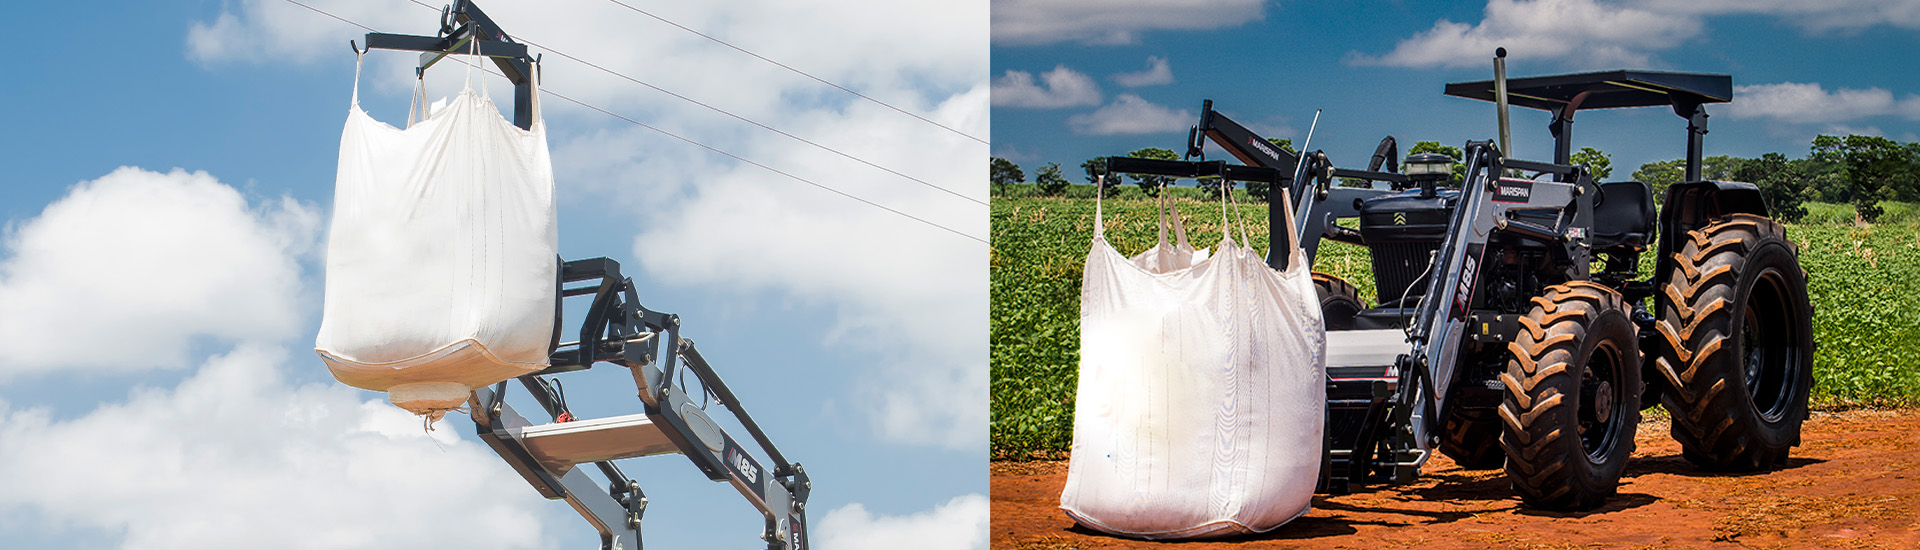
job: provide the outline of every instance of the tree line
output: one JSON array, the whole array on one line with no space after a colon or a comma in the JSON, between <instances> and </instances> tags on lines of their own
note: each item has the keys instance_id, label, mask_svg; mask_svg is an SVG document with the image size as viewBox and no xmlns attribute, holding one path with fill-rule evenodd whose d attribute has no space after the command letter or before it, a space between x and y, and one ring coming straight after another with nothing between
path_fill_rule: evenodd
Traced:
<instances>
[{"instance_id":1,"label":"tree line","mask_svg":"<svg viewBox=\"0 0 1920 550\"><path fill-rule=\"evenodd\" d=\"M1703 158L1701 173L1702 179L1749 182L1760 187L1776 219L1792 222L1806 215L1805 202L1853 204L1860 218L1871 223L1882 214L1879 201L1920 202L1920 142L1903 143L1879 136L1850 135L1844 136L1819 135L1812 140L1807 155L1795 159L1774 151L1753 159L1722 155ZM1652 185L1656 200L1663 200L1668 187L1684 179L1684 158L1646 163L1631 173L1631 179ZM1127 180L1150 196L1157 196L1160 188L1174 184L1174 178L1128 174L1108 178L1101 192L1109 197ZM1571 156L1574 163L1586 165L1597 181L1607 181L1613 172L1609 155L1597 149L1586 146ZM1070 183L1058 163L1049 163L1035 171L1034 181L1042 195L1061 195ZM991 158L990 179L998 192L1004 192L1007 185L1026 182L1026 175L1018 165L1001 157ZM1461 160L1461 149L1423 140L1408 150L1408 155L1435 151ZM1106 157L1096 157L1080 164L1088 183L1095 183L1105 171ZM1131 151L1127 156L1139 158L1178 159L1177 153L1160 147ZM1197 183L1202 189L1230 189L1233 183L1204 178ZM1259 200L1266 200L1266 184L1255 182L1248 186L1248 194ZM1273 144L1295 154L1291 140L1268 138ZM1464 178L1464 165L1455 164L1455 185ZM1344 179L1341 185L1362 186L1366 182Z\"/></svg>"},{"instance_id":2,"label":"tree line","mask_svg":"<svg viewBox=\"0 0 1920 550\"><path fill-rule=\"evenodd\" d=\"M1161 188L1174 185L1177 179L1173 177L1136 174L1107 174L1107 156L1089 159L1080 165L1087 184L1102 184L1102 195L1112 197L1124 183L1131 182L1149 197L1157 197ZM990 161L990 180L996 192L1004 193L1006 186L1026 182L1025 172L1016 164L1004 158L992 157ZM1035 171L1033 183L1044 196L1055 196L1062 194L1070 183L1063 174L1059 163L1049 163ZM1169 160L1179 160L1182 156L1166 148L1145 148L1127 153L1127 157ZM1223 182L1215 178L1202 178L1195 183L1198 188L1214 191L1233 188L1233 182ZM1248 193L1261 200L1265 201L1266 185L1256 182L1249 186ZM1270 142L1290 153L1297 154L1290 139L1267 138ZM1103 181L1099 177L1103 175L1109 176Z\"/></svg>"},{"instance_id":3,"label":"tree line","mask_svg":"<svg viewBox=\"0 0 1920 550\"><path fill-rule=\"evenodd\" d=\"M1920 142L1902 143L1879 136L1848 135L1844 137L1820 135L1812 140L1807 155L1796 159L1777 153L1767 153L1757 158L1744 158L1721 155L1702 159L1701 177L1705 179L1750 182L1760 187L1776 217L1788 221L1796 221L1807 213L1802 203L1813 202L1852 204L1861 220L1873 222L1882 214L1881 201L1920 202ZM1669 160L1644 164L1632 174L1633 179L1653 185L1657 197L1663 197L1667 187L1684 179L1684 160Z\"/></svg>"}]
</instances>

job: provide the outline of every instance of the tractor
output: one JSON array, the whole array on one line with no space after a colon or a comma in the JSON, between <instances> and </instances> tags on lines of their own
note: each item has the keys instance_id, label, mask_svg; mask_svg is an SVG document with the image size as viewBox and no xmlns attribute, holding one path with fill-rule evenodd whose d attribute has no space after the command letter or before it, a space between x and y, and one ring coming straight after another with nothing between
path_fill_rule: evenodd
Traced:
<instances>
[{"instance_id":1,"label":"tractor","mask_svg":"<svg viewBox=\"0 0 1920 550\"><path fill-rule=\"evenodd\" d=\"M1811 309L1797 250L1753 183L1701 180L1702 140L1707 131L1706 105L1732 100L1729 75L1624 70L1505 79L1504 48L1496 54L1494 80L1446 84L1445 95L1497 102L1502 141L1467 141L1463 160L1436 153L1409 155L1401 168L1395 139L1385 138L1365 169L1335 168L1323 151L1289 153L1204 103L1183 161L1109 157L1108 171L1266 183L1272 190L1268 264L1284 269L1288 247L1299 246L1310 263L1322 238L1362 246L1371 253L1377 303L1366 305L1353 285L1328 274L1314 273L1327 330L1327 414L1319 492L1343 493L1360 484L1410 482L1437 449L1466 469L1503 469L1525 505L1548 510L1583 510L1601 506L1617 489L1644 408L1665 406L1685 460L1710 471L1755 471L1781 467L1798 441L1812 381ZM1572 123L1578 110L1667 106L1687 122L1686 181L1670 186L1659 204L1646 182L1596 182L1586 166L1571 163ZM1554 145L1552 163L1506 158L1508 105L1549 111ZM1207 140L1225 149L1239 164L1204 158ZM1298 242L1290 242L1281 196L1291 203ZM1651 277L1639 275L1640 256L1655 253ZM1334 186L1335 178L1365 181L1370 187ZM1455 183L1455 162L1464 162L1465 177Z\"/></svg>"}]
</instances>

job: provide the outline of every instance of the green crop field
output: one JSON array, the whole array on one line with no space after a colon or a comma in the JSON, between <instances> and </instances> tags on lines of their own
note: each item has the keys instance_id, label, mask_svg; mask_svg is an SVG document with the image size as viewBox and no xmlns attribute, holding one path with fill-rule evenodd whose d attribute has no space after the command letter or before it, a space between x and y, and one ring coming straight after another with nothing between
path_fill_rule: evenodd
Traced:
<instances>
[{"instance_id":1,"label":"green crop field","mask_svg":"<svg viewBox=\"0 0 1920 550\"><path fill-rule=\"evenodd\" d=\"M1079 340L1078 316L1081 270L1091 241L1095 202L1090 198L994 197L991 210L991 444L996 459L1063 455L1070 443ZM1851 225L1851 206L1810 204L1809 222L1788 226L1789 237L1799 244L1815 312L1815 408L1912 406L1920 403L1920 215L1913 204L1886 203L1882 223L1861 227ZM1136 191L1105 202L1107 239L1123 254L1132 255L1150 248L1156 240L1154 202L1140 199ZM1334 274L1356 285L1368 303L1375 303L1368 251L1360 247L1324 241L1314 270ZM1183 194L1175 200L1194 245L1213 247L1222 236L1222 210L1220 202L1199 200L1199 194ZM1264 204L1247 202L1242 196L1238 205L1249 239L1264 252L1268 210ZM1650 272L1651 253L1643 256L1643 272ZM1091 197L1091 187L1081 186L1080 196Z\"/></svg>"}]
</instances>

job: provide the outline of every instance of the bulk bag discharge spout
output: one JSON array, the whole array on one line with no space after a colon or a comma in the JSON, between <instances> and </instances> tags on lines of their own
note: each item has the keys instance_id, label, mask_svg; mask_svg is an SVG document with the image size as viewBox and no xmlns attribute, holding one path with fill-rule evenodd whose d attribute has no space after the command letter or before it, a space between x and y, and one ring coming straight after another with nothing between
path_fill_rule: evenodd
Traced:
<instances>
[{"instance_id":1,"label":"bulk bag discharge spout","mask_svg":"<svg viewBox=\"0 0 1920 550\"><path fill-rule=\"evenodd\" d=\"M404 130L373 119L358 104L359 63L357 59L353 100L341 139L334 206L327 252L323 314L315 349L336 379L354 387L387 392L393 404L434 420L465 403L471 390L547 367L556 311L557 239L552 172L537 88L532 95L532 125L526 131L505 120L483 89L476 93L471 82L452 102Z\"/></svg>"},{"instance_id":2,"label":"bulk bag discharge spout","mask_svg":"<svg viewBox=\"0 0 1920 550\"><path fill-rule=\"evenodd\" d=\"M1097 205L1095 233L1084 271L1081 318L1081 350L1068 477L1061 498L1061 508L1079 524L1104 532L1153 539L1213 537L1271 530L1308 511L1320 468L1325 398L1325 333L1308 266L1299 249L1275 252L1292 255L1286 271L1271 270L1254 250L1225 235L1211 258L1182 245L1169 245L1163 235L1157 247L1131 259L1122 256L1104 239L1103 212ZM1290 201L1278 200L1272 206L1281 209ZM1223 229L1228 227L1223 203Z\"/></svg>"}]
</instances>

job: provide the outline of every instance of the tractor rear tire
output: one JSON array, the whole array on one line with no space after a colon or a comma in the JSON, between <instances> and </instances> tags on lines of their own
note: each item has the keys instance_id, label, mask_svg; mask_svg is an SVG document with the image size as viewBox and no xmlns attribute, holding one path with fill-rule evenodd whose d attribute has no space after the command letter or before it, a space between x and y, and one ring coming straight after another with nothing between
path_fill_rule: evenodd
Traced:
<instances>
[{"instance_id":1,"label":"tractor rear tire","mask_svg":"<svg viewBox=\"0 0 1920 550\"><path fill-rule=\"evenodd\" d=\"M1486 470L1502 468L1506 457L1499 443L1503 426L1495 408L1476 408L1472 409L1456 409L1448 414L1443 426L1443 433L1439 450L1464 469L1471 470Z\"/></svg>"},{"instance_id":2,"label":"tractor rear tire","mask_svg":"<svg viewBox=\"0 0 1920 550\"><path fill-rule=\"evenodd\" d=\"M1313 272L1312 278L1323 314L1325 329L1329 331L1353 330L1354 320L1360 310L1365 309L1364 303L1360 300L1356 287L1339 278L1325 273Z\"/></svg>"},{"instance_id":3,"label":"tractor rear tire","mask_svg":"<svg viewBox=\"0 0 1920 550\"><path fill-rule=\"evenodd\" d=\"M1635 428L1640 419L1638 400L1642 392L1636 330L1620 295L1610 288L1590 282L1579 281L1548 287L1543 296L1533 298L1529 314L1519 319L1522 329L1508 348L1512 356L1501 378L1505 388L1498 413L1504 425L1500 443L1506 454L1506 473L1525 504L1545 510L1582 510L1597 507L1614 494L1626 462L1633 449Z\"/></svg>"},{"instance_id":4,"label":"tractor rear tire","mask_svg":"<svg viewBox=\"0 0 1920 550\"><path fill-rule=\"evenodd\" d=\"M1799 444L1800 427L1806 416L1812 376L1811 308L1807 299L1806 277L1797 260L1797 249L1777 222L1761 216L1734 213L1680 238L1669 280L1660 291L1664 299L1655 327L1659 335L1655 372L1667 382L1662 401L1672 418L1671 434L1682 446L1682 456L1700 468L1721 471L1758 471L1785 465L1790 448Z\"/></svg>"}]
</instances>

